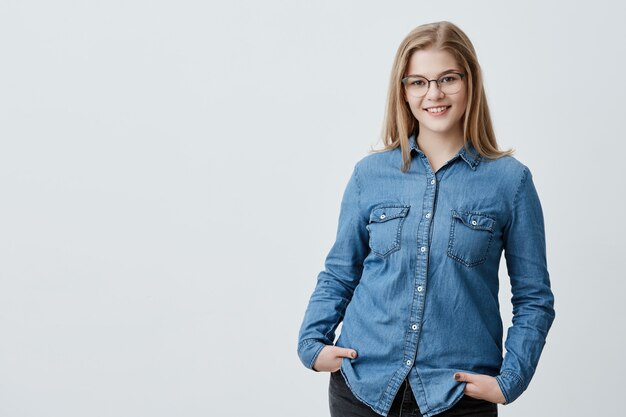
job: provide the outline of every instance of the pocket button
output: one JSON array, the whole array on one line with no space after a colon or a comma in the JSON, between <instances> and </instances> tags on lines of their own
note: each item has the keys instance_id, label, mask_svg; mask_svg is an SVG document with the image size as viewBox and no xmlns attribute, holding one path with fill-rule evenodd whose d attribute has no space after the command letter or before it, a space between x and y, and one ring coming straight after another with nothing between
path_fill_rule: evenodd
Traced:
<instances>
[{"instance_id":1,"label":"pocket button","mask_svg":"<svg viewBox=\"0 0 626 417\"><path fill-rule=\"evenodd\" d=\"M454 259L467 267L472 267L483 263L487 258L491 247L496 221L495 217L487 213L475 211L455 210L451 210L451 225L449 242L448 247L448 256Z\"/></svg>"},{"instance_id":2,"label":"pocket button","mask_svg":"<svg viewBox=\"0 0 626 417\"><path fill-rule=\"evenodd\" d=\"M410 208L409 205L390 203L392 204L382 204L377 206L372 209L369 222L366 227L369 232L369 244L371 251L380 257L386 257L390 254L400 249L401 234L404 221Z\"/></svg>"}]
</instances>

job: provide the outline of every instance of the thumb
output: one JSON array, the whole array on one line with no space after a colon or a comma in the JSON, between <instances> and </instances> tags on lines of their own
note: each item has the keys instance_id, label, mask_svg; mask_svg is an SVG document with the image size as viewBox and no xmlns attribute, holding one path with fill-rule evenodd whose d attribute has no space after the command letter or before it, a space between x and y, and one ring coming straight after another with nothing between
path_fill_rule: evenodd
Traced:
<instances>
[{"instance_id":1,"label":"thumb","mask_svg":"<svg viewBox=\"0 0 626 417\"><path fill-rule=\"evenodd\" d=\"M456 372L454 375L454 379L458 381L467 382L472 382L473 377L472 376L471 374L460 372Z\"/></svg>"},{"instance_id":2,"label":"thumb","mask_svg":"<svg viewBox=\"0 0 626 417\"><path fill-rule=\"evenodd\" d=\"M338 356L343 357L356 358L357 354L353 349L345 348L339 348L339 350L337 353Z\"/></svg>"}]
</instances>

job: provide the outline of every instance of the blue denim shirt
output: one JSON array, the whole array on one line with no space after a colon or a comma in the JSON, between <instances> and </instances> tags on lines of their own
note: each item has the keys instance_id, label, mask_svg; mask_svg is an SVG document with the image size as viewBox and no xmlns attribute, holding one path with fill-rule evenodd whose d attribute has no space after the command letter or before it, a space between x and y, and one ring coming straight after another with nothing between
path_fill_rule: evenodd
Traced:
<instances>
[{"instance_id":1,"label":"blue denim shirt","mask_svg":"<svg viewBox=\"0 0 626 417\"><path fill-rule=\"evenodd\" d=\"M463 395L465 382L455 381L453 375L457 371L495 376L508 404L519 397L531 381L555 315L554 300L547 268L543 213L529 168L510 155L492 160L480 156L470 144L468 152L463 148L435 173L412 135L410 139L412 160L410 171L401 173L401 148L367 155L357 162L343 194L336 237L308 304L300 330L297 350L301 362L310 370L324 344L356 349L357 359L343 358L340 370L353 394L379 414L387 415L398 389L407 377L422 414L427 417L449 410ZM513 312L512 326L507 331L505 357L502 350L503 328L498 299L500 258L503 250L511 285ZM335 344L335 331L343 319L342 329Z\"/></svg>"}]
</instances>

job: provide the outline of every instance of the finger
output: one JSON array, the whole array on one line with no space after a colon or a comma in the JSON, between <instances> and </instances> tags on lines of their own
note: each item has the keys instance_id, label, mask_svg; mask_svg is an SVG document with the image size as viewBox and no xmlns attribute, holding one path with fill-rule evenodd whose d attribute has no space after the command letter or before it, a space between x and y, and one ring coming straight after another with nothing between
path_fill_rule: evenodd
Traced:
<instances>
[{"instance_id":1,"label":"finger","mask_svg":"<svg viewBox=\"0 0 626 417\"><path fill-rule=\"evenodd\" d=\"M465 384L463 392L468 395L473 396L477 395L476 394L476 391L474 386L472 384L468 383L466 384Z\"/></svg>"},{"instance_id":2,"label":"finger","mask_svg":"<svg viewBox=\"0 0 626 417\"><path fill-rule=\"evenodd\" d=\"M483 399L483 398L478 396L478 394L470 392L465 392L465 396L466 395L469 397L476 399Z\"/></svg>"},{"instance_id":3,"label":"finger","mask_svg":"<svg viewBox=\"0 0 626 417\"><path fill-rule=\"evenodd\" d=\"M471 374L460 372L456 372L454 375L454 379L458 381L465 382L473 382L473 377Z\"/></svg>"},{"instance_id":4,"label":"finger","mask_svg":"<svg viewBox=\"0 0 626 417\"><path fill-rule=\"evenodd\" d=\"M336 351L337 356L351 358L356 358L357 354L355 350L347 348L337 348L337 353Z\"/></svg>"},{"instance_id":5,"label":"finger","mask_svg":"<svg viewBox=\"0 0 626 417\"><path fill-rule=\"evenodd\" d=\"M470 383L466 383L463 390L464 394L474 398L481 399L482 399L482 394L480 389L474 384Z\"/></svg>"}]
</instances>

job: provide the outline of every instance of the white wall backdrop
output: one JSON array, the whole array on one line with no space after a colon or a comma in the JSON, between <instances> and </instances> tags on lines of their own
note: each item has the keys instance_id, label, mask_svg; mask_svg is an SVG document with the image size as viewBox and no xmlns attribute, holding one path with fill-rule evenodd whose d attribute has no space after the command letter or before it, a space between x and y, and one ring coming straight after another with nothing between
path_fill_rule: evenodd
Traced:
<instances>
[{"instance_id":1,"label":"white wall backdrop","mask_svg":"<svg viewBox=\"0 0 626 417\"><path fill-rule=\"evenodd\" d=\"M391 63L399 42L415 25L445 19L458 24L472 39L484 71L488 98L500 146L517 148L516 157L532 169L546 219L549 263L557 315L530 389L511 405L498 408L501 416L618 415L622 410L626 313L624 259L626 229L624 181L625 9L619 2L554 2L280 1L59 1L1 0L0 11L0 417L326 416L328 375L304 369L297 356L297 333L315 280L334 238L341 194L354 163L378 142ZM506 327L511 323L510 289L504 266L500 299Z\"/></svg>"}]
</instances>

